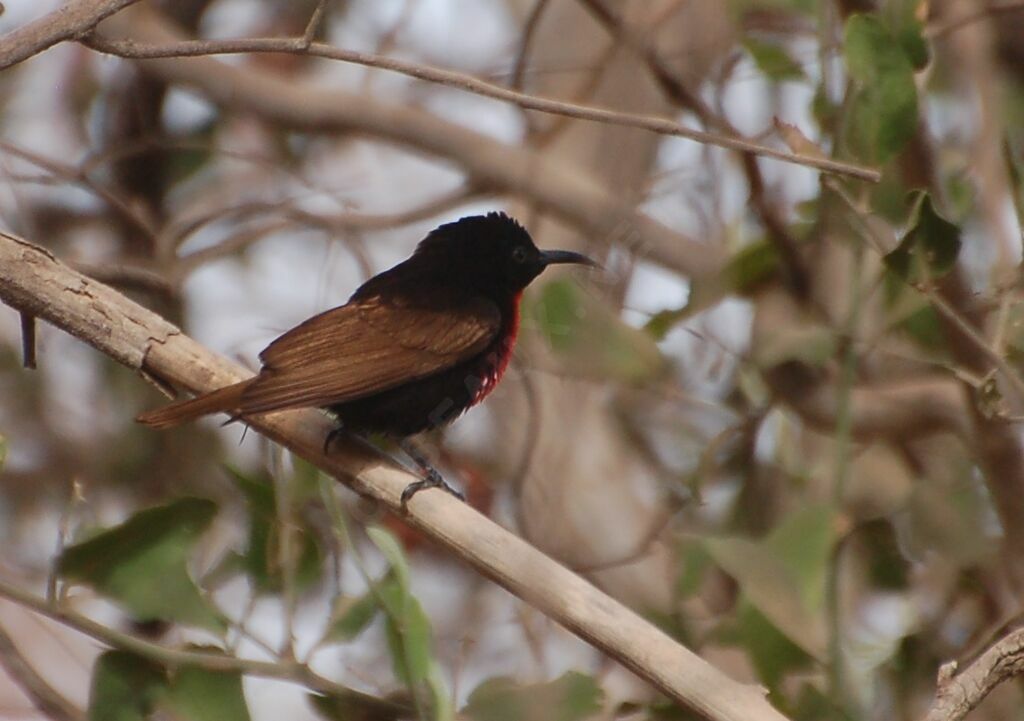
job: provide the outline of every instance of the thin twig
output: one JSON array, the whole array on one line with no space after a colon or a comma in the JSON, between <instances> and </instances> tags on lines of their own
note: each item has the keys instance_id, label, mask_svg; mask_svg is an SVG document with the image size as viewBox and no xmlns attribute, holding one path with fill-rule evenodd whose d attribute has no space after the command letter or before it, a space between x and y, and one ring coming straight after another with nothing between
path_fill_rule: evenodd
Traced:
<instances>
[{"instance_id":1,"label":"thin twig","mask_svg":"<svg viewBox=\"0 0 1024 721\"><path fill-rule=\"evenodd\" d=\"M305 54L387 70L423 80L515 104L521 108L592 121L639 128L666 135L682 137L698 142L750 153L875 183L880 180L880 171L827 158L790 153L735 137L696 130L667 119L577 104L529 94L499 86L466 74L411 62L343 49L320 43L312 43L307 47L303 39L273 38L250 38L219 40L186 40L163 43L144 43L131 40L118 40L91 34L82 41L92 49L126 58L139 59L173 58L248 53L272 53Z\"/></svg>"},{"instance_id":2,"label":"thin twig","mask_svg":"<svg viewBox=\"0 0 1024 721\"><path fill-rule=\"evenodd\" d=\"M959 331L970 343L978 353L998 370L1018 395L1020 400L1024 400L1024 381L1013 367L995 350L989 344L974 326L962 316L960 312L936 291L931 283L907 284L922 294L936 311ZM875 228L863 218L863 212L857 203L840 184L828 182L828 186L843 202L867 238L873 240L868 246L883 255L886 241L878 236Z\"/></svg>"},{"instance_id":3,"label":"thin twig","mask_svg":"<svg viewBox=\"0 0 1024 721\"><path fill-rule=\"evenodd\" d=\"M313 691L348 698L367 707L395 712L397 705L347 687L323 677L304 664L287 660L271 662L239 658L215 652L174 649L112 629L64 606L57 606L0 579L0 597L47 617L112 647L133 653L167 666L197 666L209 671L236 672L252 676L277 679L300 684Z\"/></svg>"},{"instance_id":4,"label":"thin twig","mask_svg":"<svg viewBox=\"0 0 1024 721\"><path fill-rule=\"evenodd\" d=\"M224 111L248 113L282 128L315 133L359 133L439 158L463 171L471 182L489 188L492 192L515 194L568 222L600 244L618 242L652 261L695 278L718 274L726 259L718 245L686 236L645 215L620 194L613 193L578 168L533 148L499 141L463 125L447 121L418 108L382 102L371 97L323 87L202 57L147 60L139 63L139 70L171 84L190 86ZM110 33L157 43L171 43L185 40L172 23L144 7L127 17L114 16L103 28Z\"/></svg>"},{"instance_id":5,"label":"thin twig","mask_svg":"<svg viewBox=\"0 0 1024 721\"><path fill-rule=\"evenodd\" d=\"M180 244L191 235L210 222L223 220L225 216L248 216L260 214L272 214L278 217L262 226L244 229L224 238L221 242L182 256L174 269L174 276L179 281L205 263L234 254L269 234L298 223L338 232L388 229L411 224L439 215L483 195L485 191L469 186L464 186L418 206L391 214L341 213L327 215L308 212L285 202L274 203L252 202L219 209L189 221L182 228L175 231L176 244Z\"/></svg>"},{"instance_id":6,"label":"thin twig","mask_svg":"<svg viewBox=\"0 0 1024 721\"><path fill-rule=\"evenodd\" d=\"M0 38L0 71L31 57L62 41L72 39L91 30L104 19L139 0L70 0L58 8L42 17L14 30Z\"/></svg>"},{"instance_id":7,"label":"thin twig","mask_svg":"<svg viewBox=\"0 0 1024 721\"><path fill-rule=\"evenodd\" d=\"M321 23L330 0L319 0L312 14L303 34L302 40L307 47L312 44L320 27Z\"/></svg>"},{"instance_id":8,"label":"thin twig","mask_svg":"<svg viewBox=\"0 0 1024 721\"><path fill-rule=\"evenodd\" d=\"M1024 627L1018 626L986 648L976 659L962 669L958 669L958 662L952 661L940 667L938 673L936 698L923 721L960 721L984 699L996 686L1024 673Z\"/></svg>"},{"instance_id":9,"label":"thin twig","mask_svg":"<svg viewBox=\"0 0 1024 721\"><path fill-rule=\"evenodd\" d=\"M624 44L646 64L653 78L669 100L681 108L693 112L705 125L728 137L739 137L739 132L723 114L714 112L687 84L662 57L658 49L624 22L620 16L602 0L579 0L608 32ZM765 182L756 155L764 155L749 148L730 147L740 151L743 170L748 182L751 204L761 219L770 239L778 250L789 288L800 301L807 300L810 289L810 270L799 250L799 244L776 206L770 202ZM818 155L802 155L799 157L825 157Z\"/></svg>"},{"instance_id":10,"label":"thin twig","mask_svg":"<svg viewBox=\"0 0 1024 721\"><path fill-rule=\"evenodd\" d=\"M90 178L86 171L0 140L0 149L48 172L62 180L79 185L101 199L114 211L140 232L149 240L155 242L157 238L156 231L144 216L127 201L110 189Z\"/></svg>"}]
</instances>

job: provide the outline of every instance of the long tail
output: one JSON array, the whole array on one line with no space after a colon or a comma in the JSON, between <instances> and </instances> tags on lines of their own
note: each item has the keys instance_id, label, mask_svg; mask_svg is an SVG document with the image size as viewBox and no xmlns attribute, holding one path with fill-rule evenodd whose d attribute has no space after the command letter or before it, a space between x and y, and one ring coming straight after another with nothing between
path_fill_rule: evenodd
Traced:
<instances>
[{"instance_id":1,"label":"long tail","mask_svg":"<svg viewBox=\"0 0 1024 721\"><path fill-rule=\"evenodd\" d=\"M250 379L189 399L178 401L164 407L140 414L136 419L140 423L155 428L168 428L213 413L237 410L241 404L241 396L246 387L251 383Z\"/></svg>"}]
</instances>

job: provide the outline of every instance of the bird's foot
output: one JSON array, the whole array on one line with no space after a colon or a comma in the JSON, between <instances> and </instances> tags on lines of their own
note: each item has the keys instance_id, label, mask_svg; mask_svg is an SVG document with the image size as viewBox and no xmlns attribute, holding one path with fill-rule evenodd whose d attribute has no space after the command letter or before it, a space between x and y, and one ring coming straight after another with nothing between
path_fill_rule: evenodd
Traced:
<instances>
[{"instance_id":1,"label":"bird's foot","mask_svg":"<svg viewBox=\"0 0 1024 721\"><path fill-rule=\"evenodd\" d=\"M403 491L400 498L401 505L404 509L407 505L410 499L417 493L423 490L434 488L442 489L461 501L465 501L465 496L459 491L450 486L434 468L425 469L426 478L409 484Z\"/></svg>"},{"instance_id":2,"label":"bird's foot","mask_svg":"<svg viewBox=\"0 0 1024 721\"><path fill-rule=\"evenodd\" d=\"M418 480L406 486L406 490L401 492L401 508L406 507L411 499L417 494L428 489L437 489L448 492L461 501L465 501L466 497L459 491L457 491L442 478L440 473L432 468L426 472L427 477L422 480Z\"/></svg>"},{"instance_id":3,"label":"bird's foot","mask_svg":"<svg viewBox=\"0 0 1024 721\"><path fill-rule=\"evenodd\" d=\"M442 489L460 500L465 502L465 496L447 483L439 472L433 467L423 451L411 439L402 439L399 444L403 451L409 456L424 475L424 479L410 484L403 490L400 499L401 505L404 510L410 499L417 493L423 490L434 488Z\"/></svg>"}]
</instances>

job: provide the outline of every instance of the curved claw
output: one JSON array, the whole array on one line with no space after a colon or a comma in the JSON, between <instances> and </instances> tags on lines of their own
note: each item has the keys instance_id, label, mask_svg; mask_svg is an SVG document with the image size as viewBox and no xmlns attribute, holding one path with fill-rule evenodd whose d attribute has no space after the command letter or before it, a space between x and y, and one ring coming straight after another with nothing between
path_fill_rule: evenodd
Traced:
<instances>
[{"instance_id":1,"label":"curved claw","mask_svg":"<svg viewBox=\"0 0 1024 721\"><path fill-rule=\"evenodd\" d=\"M436 470L431 469L424 480L411 483L403 490L400 498L400 502L403 509L406 509L408 502L413 496L421 491L432 488L437 488L445 491L452 495L461 501L465 502L465 496L460 492L450 486Z\"/></svg>"}]
</instances>

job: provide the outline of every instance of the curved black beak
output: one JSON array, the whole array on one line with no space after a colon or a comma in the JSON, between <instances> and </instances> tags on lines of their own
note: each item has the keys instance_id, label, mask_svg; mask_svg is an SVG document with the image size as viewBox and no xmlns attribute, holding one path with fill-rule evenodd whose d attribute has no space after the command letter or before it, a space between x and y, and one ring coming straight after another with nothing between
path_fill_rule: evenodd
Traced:
<instances>
[{"instance_id":1,"label":"curved black beak","mask_svg":"<svg viewBox=\"0 0 1024 721\"><path fill-rule=\"evenodd\" d=\"M601 267L597 262L582 254L570 251L558 250L550 250L548 251L541 251L540 256L541 263L545 266L553 264L579 264L597 268Z\"/></svg>"}]
</instances>

